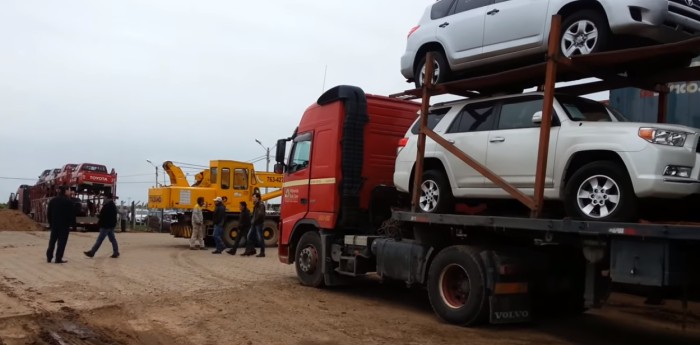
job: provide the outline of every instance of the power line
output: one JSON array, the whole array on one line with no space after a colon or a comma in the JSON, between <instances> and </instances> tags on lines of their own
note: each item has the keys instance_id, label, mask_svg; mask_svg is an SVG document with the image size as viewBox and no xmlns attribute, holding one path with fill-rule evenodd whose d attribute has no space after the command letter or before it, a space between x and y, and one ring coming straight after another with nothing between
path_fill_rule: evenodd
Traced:
<instances>
[{"instance_id":1,"label":"power line","mask_svg":"<svg viewBox=\"0 0 700 345\"><path fill-rule=\"evenodd\" d=\"M0 177L0 179L13 180L37 180L37 178L26 178L10 177Z\"/></svg>"},{"instance_id":2,"label":"power line","mask_svg":"<svg viewBox=\"0 0 700 345\"><path fill-rule=\"evenodd\" d=\"M124 175L118 175L119 178L131 177L144 176L151 176L154 174L152 173L145 174L144 172L144 174L140 174Z\"/></svg>"}]
</instances>

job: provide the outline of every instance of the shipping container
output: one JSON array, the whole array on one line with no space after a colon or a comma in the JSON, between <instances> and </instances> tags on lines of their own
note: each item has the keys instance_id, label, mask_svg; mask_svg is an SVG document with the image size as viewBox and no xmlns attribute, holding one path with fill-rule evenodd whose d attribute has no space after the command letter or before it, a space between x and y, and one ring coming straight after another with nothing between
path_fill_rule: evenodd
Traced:
<instances>
[{"instance_id":1,"label":"shipping container","mask_svg":"<svg viewBox=\"0 0 700 345\"><path fill-rule=\"evenodd\" d=\"M670 91L668 95L667 118L668 123L685 125L693 127L700 128L700 81L668 83ZM658 106L658 93L634 88L625 88L610 91L609 103L611 107L615 108L622 112L629 120L639 122L657 122ZM694 59L692 65L696 66L700 66L700 57Z\"/></svg>"}]
</instances>

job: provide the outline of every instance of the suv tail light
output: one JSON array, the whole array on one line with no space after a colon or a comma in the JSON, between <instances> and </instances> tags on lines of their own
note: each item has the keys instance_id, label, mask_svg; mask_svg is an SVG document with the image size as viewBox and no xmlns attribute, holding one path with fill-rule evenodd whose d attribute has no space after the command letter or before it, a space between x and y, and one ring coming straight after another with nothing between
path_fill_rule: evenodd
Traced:
<instances>
[{"instance_id":1,"label":"suv tail light","mask_svg":"<svg viewBox=\"0 0 700 345\"><path fill-rule=\"evenodd\" d=\"M415 31L417 31L420 27L420 25L413 27L409 32L407 36L408 39Z\"/></svg>"},{"instance_id":2,"label":"suv tail light","mask_svg":"<svg viewBox=\"0 0 700 345\"><path fill-rule=\"evenodd\" d=\"M407 145L409 138L401 138L398 143L397 154Z\"/></svg>"}]
</instances>

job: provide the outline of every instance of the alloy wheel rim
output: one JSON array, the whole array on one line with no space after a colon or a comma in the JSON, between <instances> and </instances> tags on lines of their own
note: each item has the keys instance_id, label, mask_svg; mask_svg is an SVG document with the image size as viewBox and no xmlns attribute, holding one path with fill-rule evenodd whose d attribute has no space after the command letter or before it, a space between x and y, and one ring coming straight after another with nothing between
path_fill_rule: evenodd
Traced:
<instances>
[{"instance_id":1,"label":"alloy wheel rim","mask_svg":"<svg viewBox=\"0 0 700 345\"><path fill-rule=\"evenodd\" d=\"M427 180L422 183L421 188L421 195L419 201L419 205L421 209L425 212L431 212L437 208L439 202L440 192L437 183L431 180Z\"/></svg>"},{"instance_id":2,"label":"alloy wheel rim","mask_svg":"<svg viewBox=\"0 0 700 345\"><path fill-rule=\"evenodd\" d=\"M616 182L610 177L603 175L595 175L585 180L579 187L577 193L577 203L580 211L589 217L600 219L605 218L616 211L621 200L620 189Z\"/></svg>"},{"instance_id":3,"label":"alloy wheel rim","mask_svg":"<svg viewBox=\"0 0 700 345\"><path fill-rule=\"evenodd\" d=\"M575 55L586 55L591 53L596 47L598 43L599 31L595 24L589 20L580 20L570 25L564 32L561 41L561 50L565 57L571 57Z\"/></svg>"}]
</instances>

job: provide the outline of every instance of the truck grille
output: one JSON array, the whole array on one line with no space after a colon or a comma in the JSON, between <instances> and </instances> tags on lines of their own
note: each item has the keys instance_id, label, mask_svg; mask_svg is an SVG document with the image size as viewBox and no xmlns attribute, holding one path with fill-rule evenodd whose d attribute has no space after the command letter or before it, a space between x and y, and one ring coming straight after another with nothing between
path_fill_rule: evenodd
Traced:
<instances>
[{"instance_id":1,"label":"truck grille","mask_svg":"<svg viewBox=\"0 0 700 345\"><path fill-rule=\"evenodd\" d=\"M688 5L687 0L669 0L669 12L671 12L700 22L700 0L694 0L692 6Z\"/></svg>"}]
</instances>

